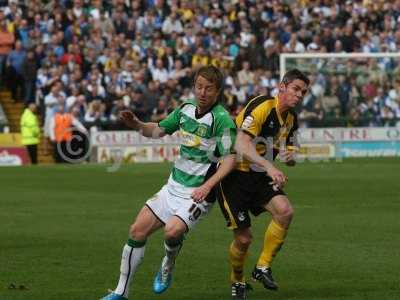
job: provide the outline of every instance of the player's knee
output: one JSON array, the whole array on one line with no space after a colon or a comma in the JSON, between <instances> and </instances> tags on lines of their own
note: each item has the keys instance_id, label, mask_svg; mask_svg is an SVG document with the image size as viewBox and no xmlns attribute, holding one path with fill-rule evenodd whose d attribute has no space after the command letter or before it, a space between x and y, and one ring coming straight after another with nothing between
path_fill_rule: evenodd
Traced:
<instances>
[{"instance_id":1,"label":"player's knee","mask_svg":"<svg viewBox=\"0 0 400 300\"><path fill-rule=\"evenodd\" d=\"M293 207L289 205L288 208L287 206L283 212L283 217L290 222L292 219L294 214L294 210Z\"/></svg>"},{"instance_id":2,"label":"player's knee","mask_svg":"<svg viewBox=\"0 0 400 300\"><path fill-rule=\"evenodd\" d=\"M235 240L238 246L242 249L246 249L251 245L252 241L253 238L251 233L247 233L247 234L236 235L235 238Z\"/></svg>"},{"instance_id":3,"label":"player's knee","mask_svg":"<svg viewBox=\"0 0 400 300\"><path fill-rule=\"evenodd\" d=\"M135 223L130 226L130 237L135 240L144 240L147 238L146 233L137 223Z\"/></svg>"},{"instance_id":4,"label":"player's knee","mask_svg":"<svg viewBox=\"0 0 400 300\"><path fill-rule=\"evenodd\" d=\"M279 210L278 214L275 218L279 220L279 223L285 227L288 228L293 218L294 212L294 210L292 206L291 205L287 205Z\"/></svg>"},{"instance_id":5,"label":"player's knee","mask_svg":"<svg viewBox=\"0 0 400 300\"><path fill-rule=\"evenodd\" d=\"M164 229L164 232L165 240L178 240L181 238L185 231L185 229L178 226L170 226L167 224Z\"/></svg>"}]
</instances>

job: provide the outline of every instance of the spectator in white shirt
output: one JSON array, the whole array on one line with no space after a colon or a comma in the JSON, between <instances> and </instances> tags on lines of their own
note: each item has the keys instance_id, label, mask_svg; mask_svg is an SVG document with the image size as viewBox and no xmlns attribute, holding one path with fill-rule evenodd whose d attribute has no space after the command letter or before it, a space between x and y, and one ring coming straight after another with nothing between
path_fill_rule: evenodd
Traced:
<instances>
[{"instance_id":1,"label":"spectator in white shirt","mask_svg":"<svg viewBox=\"0 0 400 300\"><path fill-rule=\"evenodd\" d=\"M219 18L219 14L218 10L214 10L211 12L211 16L206 19L203 26L209 29L213 29L220 30L223 24L222 20L223 19Z\"/></svg>"},{"instance_id":2,"label":"spectator in white shirt","mask_svg":"<svg viewBox=\"0 0 400 300\"><path fill-rule=\"evenodd\" d=\"M172 11L170 15L167 17L163 23L162 27L162 31L163 33L168 35L172 33L173 32L182 33L183 31L183 27L178 15L177 12L173 11Z\"/></svg>"},{"instance_id":3,"label":"spectator in white shirt","mask_svg":"<svg viewBox=\"0 0 400 300\"><path fill-rule=\"evenodd\" d=\"M47 137L51 136L50 135L50 121L52 118L55 112L55 108L60 104L64 105L65 100L66 96L64 92L62 90L62 86L61 82L58 81L52 86L51 91L48 95L45 96L44 100L45 108L46 106L45 116L44 135Z\"/></svg>"},{"instance_id":4,"label":"spectator in white shirt","mask_svg":"<svg viewBox=\"0 0 400 300\"><path fill-rule=\"evenodd\" d=\"M284 50L285 52L296 53L303 53L305 52L305 48L303 43L298 40L297 35L296 33L292 33L290 37L290 38L289 42L285 45Z\"/></svg>"},{"instance_id":5,"label":"spectator in white shirt","mask_svg":"<svg viewBox=\"0 0 400 300\"><path fill-rule=\"evenodd\" d=\"M250 64L248 61L244 61L242 64L242 68L238 73L238 81L241 86L254 84L254 71L253 73L250 69Z\"/></svg>"},{"instance_id":6,"label":"spectator in white shirt","mask_svg":"<svg viewBox=\"0 0 400 300\"><path fill-rule=\"evenodd\" d=\"M163 62L159 57L156 61L156 66L152 68L151 67L151 71L152 77L154 81L158 81L162 84L166 83L168 81L169 77L168 71L167 70L164 66Z\"/></svg>"}]
</instances>

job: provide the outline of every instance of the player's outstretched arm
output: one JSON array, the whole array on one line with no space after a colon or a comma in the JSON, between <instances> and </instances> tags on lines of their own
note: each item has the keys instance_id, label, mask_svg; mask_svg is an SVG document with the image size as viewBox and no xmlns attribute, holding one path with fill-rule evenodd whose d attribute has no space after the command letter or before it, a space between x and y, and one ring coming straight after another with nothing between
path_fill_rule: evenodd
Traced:
<instances>
[{"instance_id":1,"label":"player's outstretched arm","mask_svg":"<svg viewBox=\"0 0 400 300\"><path fill-rule=\"evenodd\" d=\"M252 142L251 136L239 130L237 137L235 148L237 154L241 157L243 157L252 163L257 165L267 172L267 174L271 177L275 184L282 186L286 183L287 179L283 172L278 169L270 162L258 154L256 148Z\"/></svg>"},{"instance_id":2,"label":"player's outstretched arm","mask_svg":"<svg viewBox=\"0 0 400 300\"><path fill-rule=\"evenodd\" d=\"M124 110L126 111L121 111L119 114L119 120L123 122L126 126L132 129L141 133L144 137L158 138L162 137L166 134L164 130L158 126L158 123L150 122L144 122L140 121L134 113L128 110Z\"/></svg>"},{"instance_id":3,"label":"player's outstretched arm","mask_svg":"<svg viewBox=\"0 0 400 300\"><path fill-rule=\"evenodd\" d=\"M205 200L205 199L212 189L214 187L228 174L235 168L236 162L236 154L231 154L226 156L225 156L222 162L218 168L215 174L212 176L202 185L194 190L191 195L194 202L199 203Z\"/></svg>"}]
</instances>

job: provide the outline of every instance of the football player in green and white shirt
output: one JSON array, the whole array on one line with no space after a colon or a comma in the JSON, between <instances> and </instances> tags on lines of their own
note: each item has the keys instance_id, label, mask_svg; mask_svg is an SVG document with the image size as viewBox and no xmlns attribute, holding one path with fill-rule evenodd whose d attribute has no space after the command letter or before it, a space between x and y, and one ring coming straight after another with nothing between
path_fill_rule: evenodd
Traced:
<instances>
[{"instance_id":1,"label":"football player in green and white shirt","mask_svg":"<svg viewBox=\"0 0 400 300\"><path fill-rule=\"evenodd\" d=\"M164 120L159 123L143 123L131 112L127 111L121 112L121 120L129 127L140 132L145 137L159 137L179 131L181 135L180 157L175 163L167 183L154 197L148 200L137 216L135 222L130 228L130 237L123 249L119 281L116 290L101 300L117 300L128 299L130 281L143 257L147 238L154 232L163 227L165 239L164 245L166 254L162 261L160 269L155 278L153 288L155 293L163 293L169 286L172 279L172 272L176 258L182 246L183 236L202 218L208 214L215 201L212 191L213 187L235 167L235 156L233 152L236 134L236 127L229 114L219 102L223 92L223 75L220 70L212 66L201 67L195 74L194 83L195 100L189 100L176 109ZM217 169L217 161L223 157L223 161Z\"/></svg>"}]
</instances>

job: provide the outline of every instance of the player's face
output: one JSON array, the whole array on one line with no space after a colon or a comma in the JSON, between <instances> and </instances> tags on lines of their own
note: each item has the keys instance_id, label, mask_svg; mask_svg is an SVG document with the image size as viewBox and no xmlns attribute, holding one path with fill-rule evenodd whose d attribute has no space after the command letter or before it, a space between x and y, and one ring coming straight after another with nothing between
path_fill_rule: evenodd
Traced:
<instances>
[{"instance_id":1,"label":"player's face","mask_svg":"<svg viewBox=\"0 0 400 300\"><path fill-rule=\"evenodd\" d=\"M200 76L197 77L194 87L194 91L197 101L197 105L200 111L200 112L204 112L208 110L217 100L218 94L219 94L219 90L217 88L215 83L209 81L200 75Z\"/></svg>"},{"instance_id":2,"label":"player's face","mask_svg":"<svg viewBox=\"0 0 400 300\"><path fill-rule=\"evenodd\" d=\"M286 104L291 108L295 107L298 103L302 101L308 90L308 87L305 82L299 79L296 79L286 84L282 83L281 84L281 91L283 92Z\"/></svg>"}]
</instances>

